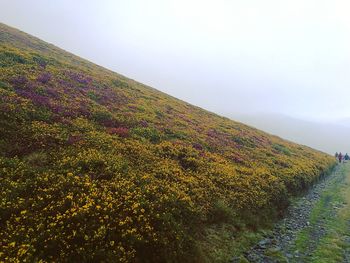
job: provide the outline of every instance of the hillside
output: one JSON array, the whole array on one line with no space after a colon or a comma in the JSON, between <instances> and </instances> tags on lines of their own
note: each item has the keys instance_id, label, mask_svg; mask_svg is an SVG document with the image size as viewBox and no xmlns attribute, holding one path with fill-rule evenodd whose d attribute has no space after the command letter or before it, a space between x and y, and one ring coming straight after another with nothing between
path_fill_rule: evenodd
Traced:
<instances>
[{"instance_id":1,"label":"hillside","mask_svg":"<svg viewBox=\"0 0 350 263\"><path fill-rule=\"evenodd\" d=\"M229 232L229 243L236 244L241 232L259 228L280 214L286 206L290 195L298 194L330 169L334 162L333 157L304 146L298 145L196 107L89 62L8 26L0 24L0 201L0 261L40 261L101 262L173 262L214 260L221 257L217 252L227 255L234 252L231 247L225 247L223 242Z\"/></svg>"}]
</instances>

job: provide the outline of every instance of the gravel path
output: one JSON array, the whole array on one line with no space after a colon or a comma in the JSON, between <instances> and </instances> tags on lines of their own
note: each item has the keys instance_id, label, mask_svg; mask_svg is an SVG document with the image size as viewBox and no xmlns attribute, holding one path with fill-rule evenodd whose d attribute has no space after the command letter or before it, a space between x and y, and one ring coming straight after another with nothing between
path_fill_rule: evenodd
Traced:
<instances>
[{"instance_id":1,"label":"gravel path","mask_svg":"<svg viewBox=\"0 0 350 263\"><path fill-rule=\"evenodd\" d=\"M298 251L294 251L292 245L296 238L298 232L306 227L310 225L309 221L310 214L315 205L320 198L321 193L338 181L339 181L339 165L332 174L323 179L312 187L304 196L300 198L293 204L289 208L284 219L278 222L270 234L260 241L248 251L245 254L245 258L250 262L254 262L259 263L264 262L304 262L303 258L309 255L303 255ZM317 242L326 232L322 220L317 221L312 230L312 240L307 244L308 248L307 250L310 254L315 249ZM233 259L232 263L240 261L237 259ZM330 209L335 211L336 208L330 207ZM282 257L276 257L276 255L281 255ZM327 206L327 199L325 204Z\"/></svg>"}]
</instances>

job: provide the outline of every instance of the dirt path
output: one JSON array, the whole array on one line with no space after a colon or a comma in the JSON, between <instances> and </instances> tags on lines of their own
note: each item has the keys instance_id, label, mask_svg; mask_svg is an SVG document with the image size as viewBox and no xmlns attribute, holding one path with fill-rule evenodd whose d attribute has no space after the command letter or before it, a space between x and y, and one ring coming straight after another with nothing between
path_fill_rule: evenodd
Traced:
<instances>
[{"instance_id":1,"label":"dirt path","mask_svg":"<svg viewBox=\"0 0 350 263\"><path fill-rule=\"evenodd\" d=\"M277 224L271 233L267 235L248 251L244 255L248 262L338 262L350 262L350 163L338 165L332 174L318 183L303 197L295 201L288 210L286 217Z\"/></svg>"}]
</instances>

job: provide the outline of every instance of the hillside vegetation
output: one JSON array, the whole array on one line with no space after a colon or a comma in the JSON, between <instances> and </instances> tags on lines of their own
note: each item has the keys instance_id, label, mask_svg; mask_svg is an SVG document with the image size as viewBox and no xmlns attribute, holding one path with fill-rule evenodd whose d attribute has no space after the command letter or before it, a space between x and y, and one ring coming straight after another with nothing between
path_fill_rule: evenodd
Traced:
<instances>
[{"instance_id":1,"label":"hillside vegetation","mask_svg":"<svg viewBox=\"0 0 350 263\"><path fill-rule=\"evenodd\" d=\"M256 229L279 214L287 206L290 195L297 194L328 171L334 163L334 159L330 156L307 147L295 144L201 109L89 62L8 26L0 23L0 261L11 261L116 262L176 262L214 260L215 256L209 246L205 250L208 239L208 230L224 224L235 235L248 229Z\"/></svg>"}]
</instances>

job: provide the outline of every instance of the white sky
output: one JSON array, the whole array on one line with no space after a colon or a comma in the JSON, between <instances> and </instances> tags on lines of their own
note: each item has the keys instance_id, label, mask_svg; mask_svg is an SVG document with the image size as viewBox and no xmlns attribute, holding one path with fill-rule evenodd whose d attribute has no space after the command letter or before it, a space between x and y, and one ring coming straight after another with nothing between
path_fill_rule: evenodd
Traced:
<instances>
[{"instance_id":1,"label":"white sky","mask_svg":"<svg viewBox=\"0 0 350 263\"><path fill-rule=\"evenodd\" d=\"M95 0L59 0L55 1L41 0L0 0L0 21L43 39L69 51L120 73L199 106L221 114L230 115L237 112L278 112L297 117L316 119L336 119L350 116L350 1L344 0L199 0Z\"/></svg>"}]
</instances>

